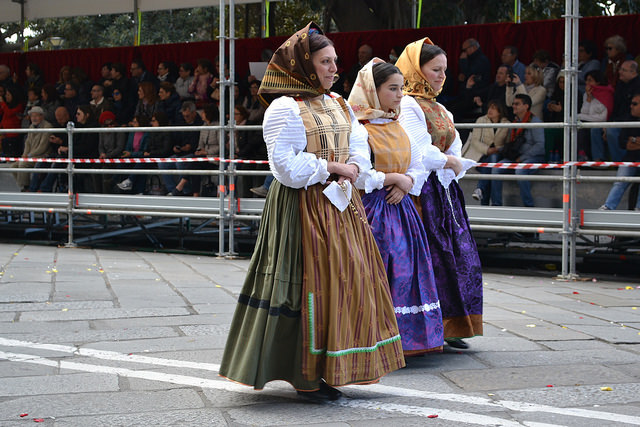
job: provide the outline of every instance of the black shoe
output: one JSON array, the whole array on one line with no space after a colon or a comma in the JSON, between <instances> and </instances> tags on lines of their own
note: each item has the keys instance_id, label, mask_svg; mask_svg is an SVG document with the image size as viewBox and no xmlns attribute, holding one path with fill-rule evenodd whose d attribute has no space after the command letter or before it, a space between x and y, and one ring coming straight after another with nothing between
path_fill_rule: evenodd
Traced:
<instances>
[{"instance_id":1,"label":"black shoe","mask_svg":"<svg viewBox=\"0 0 640 427\"><path fill-rule=\"evenodd\" d=\"M454 339L445 339L446 342L450 347L460 349L468 349L469 345L461 339L457 338L452 338Z\"/></svg>"},{"instance_id":2,"label":"black shoe","mask_svg":"<svg viewBox=\"0 0 640 427\"><path fill-rule=\"evenodd\" d=\"M328 385L322 380L319 384L319 389L315 391L297 391L297 394L302 398L311 402L320 403L330 401L334 401L338 399L342 396L342 393L338 390Z\"/></svg>"}]
</instances>

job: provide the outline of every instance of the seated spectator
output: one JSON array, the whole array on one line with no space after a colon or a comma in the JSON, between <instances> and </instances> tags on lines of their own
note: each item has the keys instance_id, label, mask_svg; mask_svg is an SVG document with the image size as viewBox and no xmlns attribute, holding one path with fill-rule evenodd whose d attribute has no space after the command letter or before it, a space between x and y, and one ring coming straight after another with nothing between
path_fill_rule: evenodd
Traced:
<instances>
[{"instance_id":1,"label":"seated spectator","mask_svg":"<svg viewBox=\"0 0 640 427\"><path fill-rule=\"evenodd\" d=\"M147 123L150 119L150 118L158 109L159 104L157 91L152 83L147 81L145 81L138 84L138 101L134 112L134 116L146 116Z\"/></svg>"},{"instance_id":2,"label":"seated spectator","mask_svg":"<svg viewBox=\"0 0 640 427\"><path fill-rule=\"evenodd\" d=\"M58 98L57 92L55 88L52 84L45 84L41 90L41 106L44 111L44 120L50 123L55 123L55 111L61 104Z\"/></svg>"},{"instance_id":3,"label":"seated spectator","mask_svg":"<svg viewBox=\"0 0 640 427\"><path fill-rule=\"evenodd\" d=\"M96 83L101 86L105 87L105 81L110 80L111 80L111 69L112 63L110 62L106 62L102 64L100 72L101 76L100 80Z\"/></svg>"},{"instance_id":4,"label":"seated spectator","mask_svg":"<svg viewBox=\"0 0 640 427\"><path fill-rule=\"evenodd\" d=\"M390 51L388 57L388 62L392 64L395 64L400 55L403 51L405 46L401 46L397 45L398 46L393 46Z\"/></svg>"},{"instance_id":5,"label":"seated spectator","mask_svg":"<svg viewBox=\"0 0 640 427\"><path fill-rule=\"evenodd\" d=\"M542 128L525 129L521 128L511 130L508 140L503 147L501 154L502 159L497 163L534 163L544 161L544 132ZM512 105L515 117L514 123L541 123L542 121L530 111L532 103L531 98L525 94L516 94ZM534 207L534 202L531 192L531 185L529 181L519 180L518 183L523 204L526 207ZM495 206L502 206L502 181L493 181L491 187L491 203ZM515 175L527 175L535 173L536 169L515 169ZM504 174L512 172L511 170L494 168L491 174Z\"/></svg>"},{"instance_id":6,"label":"seated spectator","mask_svg":"<svg viewBox=\"0 0 640 427\"><path fill-rule=\"evenodd\" d=\"M104 132L99 134L99 140L98 151L100 159L105 159L120 158L125 147L126 139L127 135L122 132ZM104 174L101 179L97 178L94 184L96 186L95 191L98 193L112 193L114 175ZM99 117L99 125L104 128L114 128L119 126L116 120L115 114L108 110L101 113ZM102 164L102 169L113 169L115 165L109 164Z\"/></svg>"},{"instance_id":7,"label":"seated spectator","mask_svg":"<svg viewBox=\"0 0 640 427\"><path fill-rule=\"evenodd\" d=\"M147 139L148 135L147 132L139 131L132 131L134 132L129 132L127 141L124 149L120 156L122 158L134 158L143 157L144 152L147 151ZM135 115L131 123L132 127L149 127L150 122L146 115L142 114Z\"/></svg>"},{"instance_id":8,"label":"seated spectator","mask_svg":"<svg viewBox=\"0 0 640 427\"><path fill-rule=\"evenodd\" d=\"M62 66L59 72L59 78L55 86L59 98L62 99L64 98L64 91L67 83L71 82L71 67L67 65Z\"/></svg>"},{"instance_id":9,"label":"seated spectator","mask_svg":"<svg viewBox=\"0 0 640 427\"><path fill-rule=\"evenodd\" d=\"M35 158L48 156L51 152L51 145L49 141L50 133L30 133L26 136L22 158ZM34 106L28 113L30 117L30 124L29 128L34 129L39 129L50 128L51 124L44 120L44 112L42 108L38 106ZM13 173L20 191L28 191L30 183L30 173ZM16 162L11 165L12 168L34 168L35 162Z\"/></svg>"},{"instance_id":10,"label":"seated spectator","mask_svg":"<svg viewBox=\"0 0 640 427\"><path fill-rule=\"evenodd\" d=\"M620 73L619 72L625 60L632 59L627 54L627 47L624 38L618 35L614 35L606 39L604 44L606 52L606 56L603 69L608 82L611 86L615 88L620 77Z\"/></svg>"},{"instance_id":11,"label":"seated spectator","mask_svg":"<svg viewBox=\"0 0 640 427\"><path fill-rule=\"evenodd\" d=\"M75 67L71 69L72 77L72 82L75 82L79 104L88 104L91 99L91 90L93 83L88 77L84 69L80 67Z\"/></svg>"},{"instance_id":12,"label":"seated spectator","mask_svg":"<svg viewBox=\"0 0 640 427\"><path fill-rule=\"evenodd\" d=\"M560 69L559 65L551 61L550 53L546 50L542 49L535 52L533 56L533 63L539 67L542 71L543 77L543 85L546 91L547 98L549 98L553 95L556 83L558 72L559 74Z\"/></svg>"},{"instance_id":13,"label":"seated spectator","mask_svg":"<svg viewBox=\"0 0 640 427\"><path fill-rule=\"evenodd\" d=\"M68 111L70 116L73 117L75 116L79 103L78 90L78 86L76 82L71 81L65 85L63 101L63 105Z\"/></svg>"},{"instance_id":14,"label":"seated spectator","mask_svg":"<svg viewBox=\"0 0 640 427\"><path fill-rule=\"evenodd\" d=\"M193 132L182 132L176 133L176 139L178 143L174 145L172 149L173 153L172 158L179 158L186 157L193 154L197 148L200 135L199 131ZM183 122L179 125L186 126L202 126L204 123L197 112L196 105L190 101L183 102L182 110ZM173 195L187 195L188 193L174 191L177 183L173 175L161 175L162 179L167 191ZM178 162L173 162L169 163L159 163L159 169L164 170L177 169Z\"/></svg>"},{"instance_id":15,"label":"seated spectator","mask_svg":"<svg viewBox=\"0 0 640 427\"><path fill-rule=\"evenodd\" d=\"M236 151L237 157L241 159L252 160L268 160L266 145L263 139L262 132L258 131L242 130L237 130L235 135ZM239 178L238 192L237 190L238 197L248 197L250 189L260 185L263 180L262 176L244 176ZM241 106L236 106L234 113L235 120L237 126L261 124L258 122L249 120L249 112ZM238 165L238 168L252 170L265 169L263 165L249 164Z\"/></svg>"},{"instance_id":16,"label":"seated spectator","mask_svg":"<svg viewBox=\"0 0 640 427\"><path fill-rule=\"evenodd\" d=\"M557 74L555 87L553 93L549 98L544 110L544 122L563 122L564 118L565 72L561 71ZM564 151L564 130L559 128L547 128L544 130L545 138L545 152L547 155L547 160L552 162L559 163L562 159Z\"/></svg>"},{"instance_id":17,"label":"seated spectator","mask_svg":"<svg viewBox=\"0 0 640 427\"><path fill-rule=\"evenodd\" d=\"M258 80L253 80L249 85L250 94L246 97L242 103L242 106L247 110L249 115L247 120L258 123L262 123L265 111L265 108L258 96L258 92L261 82Z\"/></svg>"},{"instance_id":18,"label":"seated spectator","mask_svg":"<svg viewBox=\"0 0 640 427\"><path fill-rule=\"evenodd\" d=\"M200 58L194 74L194 79L189 87L189 92L194 98L196 102L196 106L201 107L210 102L209 91L210 86L214 79L214 75L212 73L213 67L212 62L205 58Z\"/></svg>"},{"instance_id":19,"label":"seated spectator","mask_svg":"<svg viewBox=\"0 0 640 427\"><path fill-rule=\"evenodd\" d=\"M179 77L177 79L175 83L176 92L180 97L181 101L189 100L193 100L194 96L189 92L189 88L194 80L193 71L193 66L189 63L182 63L178 70Z\"/></svg>"},{"instance_id":20,"label":"seated spectator","mask_svg":"<svg viewBox=\"0 0 640 427\"><path fill-rule=\"evenodd\" d=\"M640 93L640 78L638 75L638 64L632 60L627 60L620 65L619 74L619 79L615 88L613 108L609 121L624 121L628 114L632 96L637 93ZM603 129L595 128L591 130L591 141L592 159L597 161L609 158L613 161L620 162L625 154L625 150L617 143L621 128L609 128ZM605 155L607 147L609 152L609 156Z\"/></svg>"},{"instance_id":21,"label":"seated spectator","mask_svg":"<svg viewBox=\"0 0 640 427\"><path fill-rule=\"evenodd\" d=\"M120 94L124 105L133 105L134 110L137 102L137 83L133 89L132 87L132 83L126 76L126 69L124 64L115 62L111 66L111 79L104 82L108 97L113 97L115 102L115 97L114 92L117 90ZM118 117L118 123L129 123L121 121Z\"/></svg>"},{"instance_id":22,"label":"seated spectator","mask_svg":"<svg viewBox=\"0 0 640 427\"><path fill-rule=\"evenodd\" d=\"M22 118L21 123L21 128L27 128L31 125L29 112L32 108L41 104L40 95L41 89L32 88L27 90L27 98L25 107L23 112L21 115Z\"/></svg>"},{"instance_id":23,"label":"seated spectator","mask_svg":"<svg viewBox=\"0 0 640 427\"><path fill-rule=\"evenodd\" d=\"M51 145L51 149L52 153L46 157L53 158L67 158L67 151L62 152L59 148L68 146L68 134L64 131L70 119L68 111L65 107L61 106L55 110L55 127L62 130L58 132L55 132L49 136L49 141ZM52 173L36 173L32 174L29 190L31 192L51 192L58 177L63 175ZM65 168L67 164L61 163L37 162L35 167L39 169L48 168Z\"/></svg>"},{"instance_id":24,"label":"seated spectator","mask_svg":"<svg viewBox=\"0 0 640 427\"><path fill-rule=\"evenodd\" d=\"M2 115L0 122L0 129L21 129L21 115L24 109L21 94L21 90L16 86L6 86L4 97L0 98L0 111ZM14 157L21 156L24 148L23 141L23 135L14 133L0 134L0 142L2 147L2 151L5 156Z\"/></svg>"},{"instance_id":25,"label":"seated spectator","mask_svg":"<svg viewBox=\"0 0 640 427\"><path fill-rule=\"evenodd\" d=\"M147 146L146 150L142 155L146 158L165 158L171 155L171 141L169 132L149 132L147 135ZM142 194L145 190L145 184L149 175L131 174L124 180L117 184L118 188L123 191L131 191L135 194ZM150 122L152 127L165 127L169 125L167 116L164 112L158 111L152 117ZM133 165L133 169L153 169L157 167L156 164L148 163L137 163Z\"/></svg>"},{"instance_id":26,"label":"seated spectator","mask_svg":"<svg viewBox=\"0 0 640 427\"><path fill-rule=\"evenodd\" d=\"M461 89L466 88L468 79L473 78L476 90L480 90L490 85L491 71L491 65L489 60L483 52L479 43L476 39L471 38L464 41L462 45L462 50L460 55L458 80Z\"/></svg>"},{"instance_id":27,"label":"seated spectator","mask_svg":"<svg viewBox=\"0 0 640 427\"><path fill-rule=\"evenodd\" d=\"M496 163L500 158L500 151L504 144L509 130L508 128L475 128L466 143L462 149L462 156L476 161L482 163ZM488 107L487 114L479 118L475 123L509 123L507 117L507 111L502 101L494 99L488 102ZM491 192L491 180L479 180L477 187L472 193L472 197L481 202L482 205L489 205ZM491 174L491 168L479 168L476 169L482 174Z\"/></svg>"},{"instance_id":28,"label":"seated spectator","mask_svg":"<svg viewBox=\"0 0 640 427\"><path fill-rule=\"evenodd\" d=\"M147 82L152 83L154 89L154 93L156 93L158 88L159 83L155 75L147 71L146 67L142 59L138 58L133 60L130 65L131 79L131 84L130 88L134 91L130 94L132 99L137 99L137 91L140 83Z\"/></svg>"},{"instance_id":29,"label":"seated spectator","mask_svg":"<svg viewBox=\"0 0 640 427\"><path fill-rule=\"evenodd\" d=\"M163 61L158 64L157 71L157 78L160 83L165 82L175 83L178 77L177 67L174 62L168 61Z\"/></svg>"},{"instance_id":30,"label":"seated spectator","mask_svg":"<svg viewBox=\"0 0 640 427\"><path fill-rule=\"evenodd\" d=\"M169 119L169 125L175 125L182 120L181 107L182 103L179 96L176 92L174 85L169 82L162 82L158 91L159 102L157 111L163 111Z\"/></svg>"},{"instance_id":31,"label":"seated spectator","mask_svg":"<svg viewBox=\"0 0 640 427\"><path fill-rule=\"evenodd\" d=\"M614 89L609 85L604 76L599 70L593 70L586 74L585 87L585 91L580 112L577 116L579 120L587 122L603 122L608 120L613 110L614 100ZM593 152L590 139L591 130L587 128L583 128L578 130L578 161L584 161L588 160ZM598 156L602 150L596 147L595 151Z\"/></svg>"},{"instance_id":32,"label":"seated spectator","mask_svg":"<svg viewBox=\"0 0 640 427\"><path fill-rule=\"evenodd\" d=\"M191 157L218 157L220 152L219 129L213 129L211 130L204 130L200 131L198 146L196 150ZM199 197L202 176L193 175L186 175L180 177L174 189L170 194L174 196L192 194ZM219 110L212 103L205 106L200 115L203 121L206 126L218 125ZM191 170L202 169L210 163L200 162L185 163L177 163L177 170Z\"/></svg>"},{"instance_id":33,"label":"seated spectator","mask_svg":"<svg viewBox=\"0 0 640 427\"><path fill-rule=\"evenodd\" d=\"M503 64L508 65L515 74L519 77L519 81L525 81L525 65L517 59L519 53L517 47L513 46L506 46L502 52L501 59ZM505 105L511 105L509 102Z\"/></svg>"},{"instance_id":34,"label":"seated spectator","mask_svg":"<svg viewBox=\"0 0 640 427\"><path fill-rule=\"evenodd\" d=\"M512 72L509 66L502 64L497 69L494 83L490 85L482 90L474 90L470 93L473 95L473 101L476 106L481 108L485 115L488 110L488 101L495 100L501 100L501 103L504 105L505 94L507 86L507 81L508 77ZM470 79L473 84L475 79Z\"/></svg>"},{"instance_id":35,"label":"seated spectator","mask_svg":"<svg viewBox=\"0 0 640 427\"><path fill-rule=\"evenodd\" d=\"M128 124L132 120L135 110L136 104L133 104L127 101L125 97L123 92L118 88L114 88L112 93L113 99L113 110L116 115L116 121L121 124Z\"/></svg>"},{"instance_id":36,"label":"seated spectator","mask_svg":"<svg viewBox=\"0 0 640 427\"><path fill-rule=\"evenodd\" d=\"M579 43L578 58L578 81L579 95L581 99L585 91L585 81L587 73L594 70L600 70L600 63L597 58L597 48L594 42L590 40L584 40Z\"/></svg>"},{"instance_id":37,"label":"seated spectator","mask_svg":"<svg viewBox=\"0 0 640 427\"><path fill-rule=\"evenodd\" d=\"M38 94L44 83L44 79L42 75L42 71L39 66L34 63L29 63L25 68L25 74L26 78L25 87L24 89L26 93L29 89L34 89Z\"/></svg>"},{"instance_id":38,"label":"seated spectator","mask_svg":"<svg viewBox=\"0 0 640 427\"><path fill-rule=\"evenodd\" d=\"M542 70L537 66L533 64L526 67L524 85L520 80L517 74L509 78L508 82L516 86L509 86L505 92L505 97L506 105L512 105L516 94L527 94L532 100L531 112L541 120L543 117L543 107L546 96L546 89L542 86L543 78Z\"/></svg>"},{"instance_id":39,"label":"seated spectator","mask_svg":"<svg viewBox=\"0 0 640 427\"><path fill-rule=\"evenodd\" d=\"M104 87L97 84L92 86L91 93L91 100L89 103L93 109L94 117L100 117L104 111L113 111L114 108L112 102L104 97Z\"/></svg>"},{"instance_id":40,"label":"seated spectator","mask_svg":"<svg viewBox=\"0 0 640 427\"><path fill-rule=\"evenodd\" d=\"M635 128L625 128L620 131L619 140L621 148L626 153L621 161L630 162L640 162L640 126ZM605 202L600 208L602 210L615 210L619 204L626 190L631 183L619 181L614 183L609 193ZM640 93L633 95L630 105L630 116L628 116L627 121L640 121ZM627 177L640 175L640 167L620 166L617 173L617 177ZM640 211L640 196L638 196L635 205L635 211Z\"/></svg>"}]
</instances>

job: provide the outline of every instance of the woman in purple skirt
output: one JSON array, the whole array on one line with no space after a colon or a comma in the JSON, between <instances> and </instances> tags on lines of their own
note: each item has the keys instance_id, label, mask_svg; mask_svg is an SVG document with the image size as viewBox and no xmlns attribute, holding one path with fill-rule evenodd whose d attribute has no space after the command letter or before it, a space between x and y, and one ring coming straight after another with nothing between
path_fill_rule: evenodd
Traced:
<instances>
[{"instance_id":1,"label":"woman in purple skirt","mask_svg":"<svg viewBox=\"0 0 640 427\"><path fill-rule=\"evenodd\" d=\"M349 102L356 117L367 128L369 150L374 168L362 173L355 185L365 192L362 199L372 231L381 254L386 269L405 356L412 356L442 350L443 340L442 314L440 308L426 235L421 219L409 194L419 195L425 175L425 170L421 160L421 148L407 134L397 120L399 114L404 79L398 68L375 57L360 70L350 95Z\"/></svg>"},{"instance_id":2,"label":"woman in purple skirt","mask_svg":"<svg viewBox=\"0 0 640 427\"><path fill-rule=\"evenodd\" d=\"M428 37L408 44L396 64L404 76L403 98L399 120L407 132L423 149L423 162L428 175L416 204L421 211L427 235L443 318L445 341L453 348L469 348L462 339L482 334L482 270L475 242L470 229L463 194L457 182L475 162L461 157L461 140L454 126L451 113L435 100L444 85L447 62L446 53L439 47L434 45Z\"/></svg>"}]
</instances>

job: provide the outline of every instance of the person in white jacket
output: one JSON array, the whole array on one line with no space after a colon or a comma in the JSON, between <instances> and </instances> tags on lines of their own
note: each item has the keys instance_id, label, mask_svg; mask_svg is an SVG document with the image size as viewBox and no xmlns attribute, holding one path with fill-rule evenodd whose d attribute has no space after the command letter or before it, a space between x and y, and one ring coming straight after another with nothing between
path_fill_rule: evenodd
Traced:
<instances>
[{"instance_id":1,"label":"person in white jacket","mask_svg":"<svg viewBox=\"0 0 640 427\"><path fill-rule=\"evenodd\" d=\"M461 157L461 142L452 120L452 114L434 99L441 91L444 84L447 65L446 53L426 38L408 44L396 64L405 77L404 96L402 100L399 120L407 132L423 149L423 160L428 176L422 188L417 208L421 211L428 238L443 318L445 340L451 347L462 348L469 347L462 339L482 334L482 273L480 261L465 209L464 196L457 181L476 162Z\"/></svg>"}]
</instances>

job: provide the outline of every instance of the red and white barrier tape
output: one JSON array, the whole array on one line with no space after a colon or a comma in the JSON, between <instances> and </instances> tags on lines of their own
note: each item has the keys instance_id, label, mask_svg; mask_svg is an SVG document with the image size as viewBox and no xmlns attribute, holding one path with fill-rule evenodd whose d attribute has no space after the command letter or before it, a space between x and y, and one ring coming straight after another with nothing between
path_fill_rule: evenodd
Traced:
<instances>
[{"instance_id":1,"label":"red and white barrier tape","mask_svg":"<svg viewBox=\"0 0 640 427\"><path fill-rule=\"evenodd\" d=\"M12 157L0 157L0 161L15 162L33 162L56 163L93 164L120 164L159 163L201 162L219 162L245 164L268 164L268 161L264 160L223 159L218 157L206 157L172 158L121 158L89 159L74 159L70 160L66 158L34 158Z\"/></svg>"},{"instance_id":2,"label":"red and white barrier tape","mask_svg":"<svg viewBox=\"0 0 640 427\"><path fill-rule=\"evenodd\" d=\"M36 162L55 163L94 164L124 164L157 163L203 162L218 162L242 164L263 164L268 165L268 161L264 160L224 159L217 157L149 158L122 158L88 159L45 158L0 157L0 161L15 162ZM559 169L572 166L597 167L626 166L640 167L640 162L606 162L584 161L582 162L548 163L477 163L475 167L484 167L504 169Z\"/></svg>"}]
</instances>

